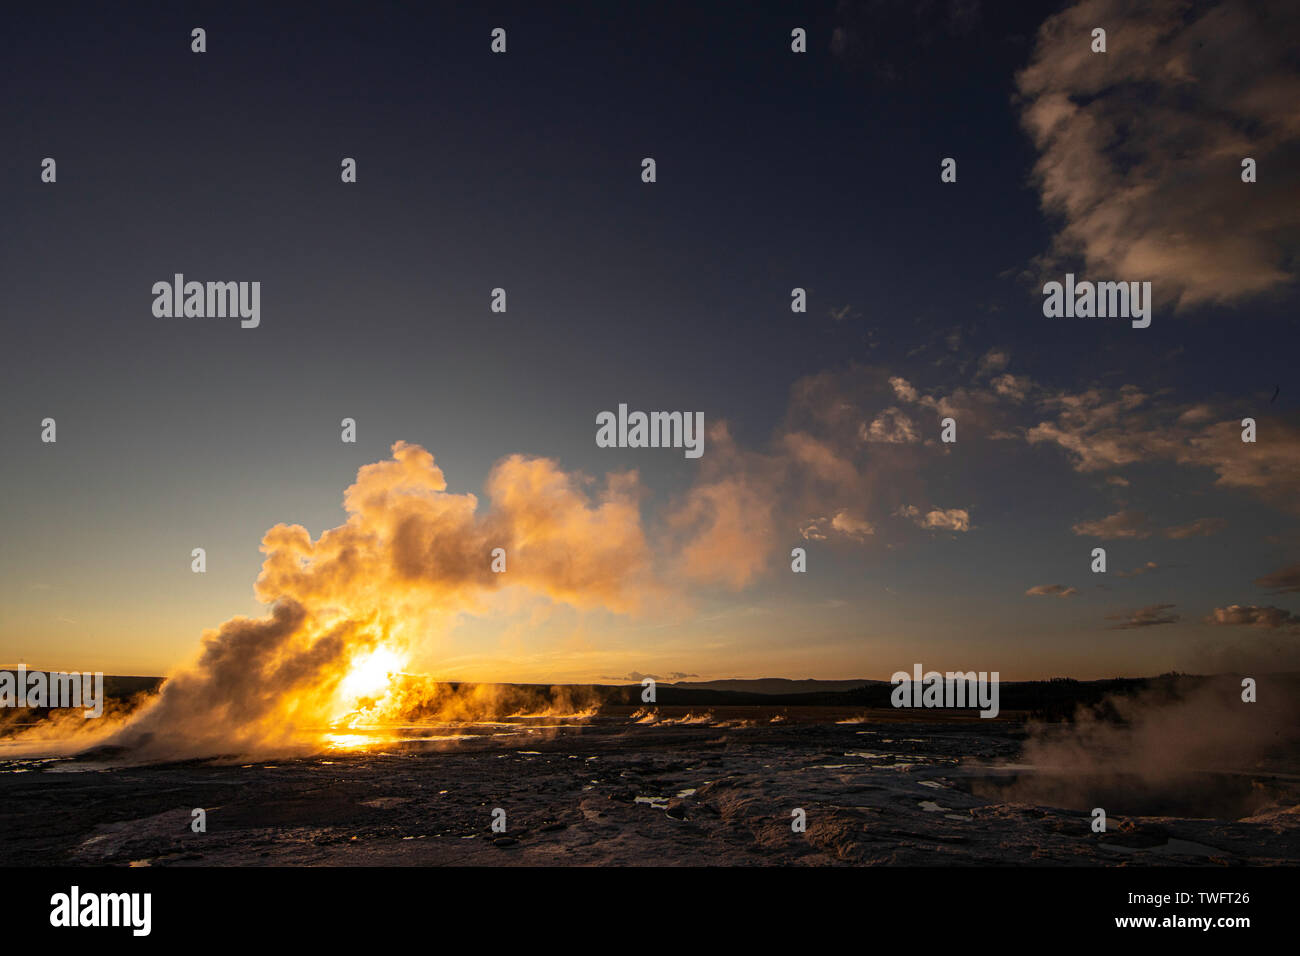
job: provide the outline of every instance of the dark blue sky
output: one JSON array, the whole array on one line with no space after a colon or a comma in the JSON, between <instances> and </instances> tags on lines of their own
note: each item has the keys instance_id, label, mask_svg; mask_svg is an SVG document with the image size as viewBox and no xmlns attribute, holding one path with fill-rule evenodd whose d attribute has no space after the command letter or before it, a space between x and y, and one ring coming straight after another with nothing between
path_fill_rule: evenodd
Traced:
<instances>
[{"instance_id":1,"label":"dark blue sky","mask_svg":"<svg viewBox=\"0 0 1300 956\"><path fill-rule=\"evenodd\" d=\"M496 4L488 11L452 4L64 6L15 14L0 41L0 205L4 210L2 355L5 510L0 657L120 669L162 669L190 651L199 629L261 608L251 597L261 534L277 521L304 523L313 535L342 521L341 490L400 438L432 450L454 491L479 493L493 462L513 452L547 457L589 475L639 468L650 537L693 489L731 481L675 454L596 449L593 416L604 408L699 409L777 471L789 432L813 434L852 463L858 478L829 488L800 477L762 480L777 527L737 546L771 548L765 568L738 588L700 586L667 647L645 646L624 618L581 626L611 636L610 664L554 658L540 644L525 676L578 677L623 666L731 675L883 676L913 647L1035 647L1026 668L1101 673L1178 665L1214 604L1269 604L1250 582L1296 559L1294 511L1254 477L1224 486L1221 448L1182 453L1143 438L1141 457L1088 465L1075 439L1107 443L1103 422L1079 423L1075 437L1026 439L1036 424L1061 421L1061 396L1097 392L1103 407L1128 383L1149 397L1131 431L1150 435L1200 402L1220 424L1254 413L1296 426L1294 282L1157 312L1148 330L1123 321L1044 319L1039 277L1094 265L1085 255L1044 262L1063 223L1043 210L1033 170L1043 151L1025 131L1017 73L1033 60L1042 22L1069 4L907 4ZM982 413L955 448L873 470L896 449L838 445L839 431L802 422L791 389L810 376L830 376L867 423L900 400L885 383L899 376L933 399L984 389L1003 371L1033 383L1011 410ZM1072 526L1130 510L1165 528L1208 517L1229 522L1219 535L1173 539L1151 530L1117 538L1127 565L1183 566L1161 589L1103 601L1086 569L1092 541ZM155 319L150 287L180 271L193 280L260 280L262 326L244 331L234 319ZM1295 197L1295 134L1282 128L1258 187L1284 204ZM800 530L843 509L875 526L867 541L810 538ZM1165 602L1179 607L1180 623L1113 633L1110 614ZM1137 84L1117 129L1140 140L1163 94ZM740 608L776 617L752 640L741 623L710 641L700 620ZM899 516L904 506L968 511L972 528L945 534ZM791 578L783 554L808 541L827 550L807 582ZM1295 277L1294 219L1268 227L1281 271ZM812 617L813 650L778 654L783 632ZM1059 602L1023 594L1056 580L1094 593ZM1133 171L1177 177L1139 150ZM208 548L210 573L190 574L189 550ZM58 419L57 446L38 442L43 417ZM358 420L357 445L338 442L342 417ZM488 52L494 26L508 29L508 54ZM808 54L790 53L790 29L808 29ZM358 159L358 183L339 183L342 157ZM809 290L807 315L790 313L793 286ZM1207 232L1252 231L1248 212ZM939 161L958 159L958 183L939 182ZM57 158L58 183L39 182L44 156ZM487 309L495 286L508 290L507 314ZM190 52L192 27L207 29L207 53ZM658 182L640 182L644 156L658 161ZM674 542L655 540L657 560L673 565ZM1097 146L1120 167L1127 141ZM1121 467L1144 479L1105 490ZM1078 636L1096 631L1103 650L1094 658ZM1248 115L1237 125L1247 137L1269 123ZM1131 652L1133 633L1166 642ZM1192 31L1200 6L1168 31Z\"/></svg>"}]
</instances>

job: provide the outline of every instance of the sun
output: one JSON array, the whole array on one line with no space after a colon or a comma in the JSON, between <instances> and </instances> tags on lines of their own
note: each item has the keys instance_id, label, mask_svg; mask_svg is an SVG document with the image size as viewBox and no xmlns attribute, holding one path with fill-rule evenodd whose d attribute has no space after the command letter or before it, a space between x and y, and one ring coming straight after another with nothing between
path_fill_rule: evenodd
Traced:
<instances>
[{"instance_id":1,"label":"sun","mask_svg":"<svg viewBox=\"0 0 1300 956\"><path fill-rule=\"evenodd\" d=\"M362 699L382 697L389 688L392 675L400 673L404 662L397 653L386 647L379 647L367 654L359 655L353 659L350 669L339 685L339 696L344 702L353 703Z\"/></svg>"}]
</instances>

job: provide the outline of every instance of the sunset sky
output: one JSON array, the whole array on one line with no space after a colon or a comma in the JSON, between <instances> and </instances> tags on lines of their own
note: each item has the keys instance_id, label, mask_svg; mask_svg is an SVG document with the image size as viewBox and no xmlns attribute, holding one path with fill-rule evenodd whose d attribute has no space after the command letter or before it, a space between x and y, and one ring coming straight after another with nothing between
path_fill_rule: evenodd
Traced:
<instances>
[{"instance_id":1,"label":"sunset sky","mask_svg":"<svg viewBox=\"0 0 1300 956\"><path fill-rule=\"evenodd\" d=\"M259 4L24 10L0 34L0 283L0 484L0 665L162 674L192 656L205 629L268 611L255 589L268 528L299 524L314 538L346 521L344 490L357 483L356 520L389 533L358 566L370 601L408 585L438 611L411 666L446 678L550 682L682 677L875 678L924 666L1001 672L1002 679L1300 667L1300 387L1296 376L1300 175L1296 5L1024 4L951 2L669 5L658 3L331 8L310 22ZM595 416L622 403L633 409L703 411L708 434L699 460L672 449L598 449ZM1042 285L1070 273L1091 280L1151 281L1156 303L1149 329L1120 318L1044 318ZM178 273L197 281L260 281L262 320L154 317L150 287ZM496 540L520 547L500 579L484 573ZM287 562L261 596L327 588L293 580ZM807 548L808 573L791 573L791 548ZM340 182L342 157L357 158L358 182ZM190 52L191 28L207 29L207 53ZM492 288L507 289L508 312L489 311ZM1106 548L1108 573L1090 572L1092 548ZM507 54L488 50L496 26L508 30ZM807 29L808 53L790 51L792 28ZM1107 53L1089 51L1093 27L1107 29ZM807 314L791 313L792 288L807 289ZM42 158L57 159L57 183L40 182ZM957 159L957 183L940 182L942 158ZM957 442L939 442L942 417L956 419ZM1241 158L1257 160L1258 182L1241 182ZM1240 441L1242 418L1257 420L1257 443ZM356 444L340 441L342 418L357 420ZM207 549L207 573L191 573L194 547ZM657 182L641 182L642 158L657 160ZM43 418L57 420L57 443L41 442Z\"/></svg>"}]
</instances>

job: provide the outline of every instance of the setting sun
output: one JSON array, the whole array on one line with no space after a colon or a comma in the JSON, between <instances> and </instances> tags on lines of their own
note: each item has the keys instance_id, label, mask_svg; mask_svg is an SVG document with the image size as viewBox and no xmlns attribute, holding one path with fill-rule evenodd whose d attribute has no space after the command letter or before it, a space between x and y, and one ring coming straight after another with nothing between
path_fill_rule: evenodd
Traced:
<instances>
[{"instance_id":1,"label":"setting sun","mask_svg":"<svg viewBox=\"0 0 1300 956\"><path fill-rule=\"evenodd\" d=\"M387 690L392 676L401 671L404 661L397 653L387 647L380 647L367 654L359 655L354 659L350 670L339 684L340 700L351 709L359 701L365 698L382 697Z\"/></svg>"}]
</instances>

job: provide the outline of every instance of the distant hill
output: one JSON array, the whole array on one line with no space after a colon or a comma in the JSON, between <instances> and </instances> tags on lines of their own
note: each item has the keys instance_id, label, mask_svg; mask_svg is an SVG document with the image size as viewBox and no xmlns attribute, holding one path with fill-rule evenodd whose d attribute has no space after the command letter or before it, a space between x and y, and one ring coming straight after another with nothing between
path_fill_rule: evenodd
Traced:
<instances>
[{"instance_id":1,"label":"distant hill","mask_svg":"<svg viewBox=\"0 0 1300 956\"><path fill-rule=\"evenodd\" d=\"M655 705L707 708L713 706L891 708L892 683L876 680L830 680L767 678L665 683L657 684ZM1079 706L1096 707L1111 695L1126 696L1149 690L1162 691L1172 699L1211 682L1235 694L1240 683L1239 675L1202 676L1166 674L1148 678L1117 678L1087 681L1061 678L1039 681L1002 681L999 685L999 708L1050 720L1069 719ZM453 695L463 687L495 687L500 690L501 706L531 709L551 703L561 706L617 706L641 707L643 688L639 683L601 684L480 684L452 681L438 683ZM162 677L105 675L105 695L111 700L124 701L139 693L156 691L163 683ZM1269 674L1274 685L1300 697L1300 673Z\"/></svg>"},{"instance_id":2,"label":"distant hill","mask_svg":"<svg viewBox=\"0 0 1300 956\"><path fill-rule=\"evenodd\" d=\"M108 699L127 699L139 693L156 691L164 681L163 677L142 676L104 675L104 693ZM0 673L7 673L15 675L14 680L16 681L17 668L13 667L0 668ZM38 668L28 668L26 673L50 673Z\"/></svg>"},{"instance_id":3,"label":"distant hill","mask_svg":"<svg viewBox=\"0 0 1300 956\"><path fill-rule=\"evenodd\" d=\"M848 691L866 686L886 682L863 679L839 680L766 678L762 679L728 679L708 681L677 681L670 684L660 683L660 687L669 686L686 690L715 690L777 695Z\"/></svg>"}]
</instances>

